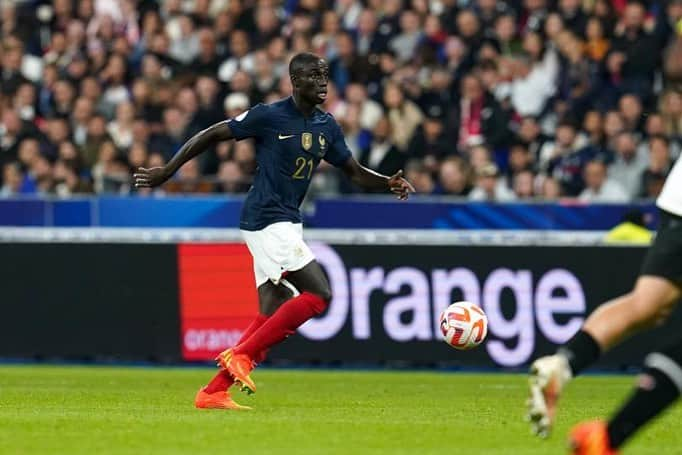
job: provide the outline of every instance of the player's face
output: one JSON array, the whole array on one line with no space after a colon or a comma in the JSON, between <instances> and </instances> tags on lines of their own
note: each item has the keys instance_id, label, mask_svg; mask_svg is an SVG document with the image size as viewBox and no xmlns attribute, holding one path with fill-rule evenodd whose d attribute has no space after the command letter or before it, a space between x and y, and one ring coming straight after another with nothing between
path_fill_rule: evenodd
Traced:
<instances>
[{"instance_id":1,"label":"player's face","mask_svg":"<svg viewBox=\"0 0 682 455\"><path fill-rule=\"evenodd\" d=\"M329 74L328 65L324 60L320 59L315 63L304 67L297 76L295 82L295 86L298 90L302 98L313 104L321 104L326 100L327 94L327 87Z\"/></svg>"}]
</instances>

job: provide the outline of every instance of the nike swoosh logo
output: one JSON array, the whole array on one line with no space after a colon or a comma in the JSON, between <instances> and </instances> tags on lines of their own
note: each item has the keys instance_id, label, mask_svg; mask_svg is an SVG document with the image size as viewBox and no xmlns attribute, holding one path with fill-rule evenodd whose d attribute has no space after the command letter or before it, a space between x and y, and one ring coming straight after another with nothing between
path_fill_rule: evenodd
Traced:
<instances>
[{"instance_id":1,"label":"nike swoosh logo","mask_svg":"<svg viewBox=\"0 0 682 455\"><path fill-rule=\"evenodd\" d=\"M282 140L287 139L295 136L293 135L285 135L279 134L278 137L278 139Z\"/></svg>"}]
</instances>

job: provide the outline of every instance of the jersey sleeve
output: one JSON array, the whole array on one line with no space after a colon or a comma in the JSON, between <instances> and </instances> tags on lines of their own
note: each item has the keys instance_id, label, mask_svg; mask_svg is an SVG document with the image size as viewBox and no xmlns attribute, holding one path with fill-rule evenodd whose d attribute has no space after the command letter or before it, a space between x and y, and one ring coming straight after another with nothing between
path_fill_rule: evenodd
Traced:
<instances>
[{"instance_id":1,"label":"jersey sleeve","mask_svg":"<svg viewBox=\"0 0 682 455\"><path fill-rule=\"evenodd\" d=\"M329 149L324 158L328 162L336 167L340 167L344 165L352 155L350 150L347 145L342 131L336 120L332 118L333 123L332 128L332 140Z\"/></svg>"},{"instance_id":2,"label":"jersey sleeve","mask_svg":"<svg viewBox=\"0 0 682 455\"><path fill-rule=\"evenodd\" d=\"M233 136L236 140L240 140L258 136L264 131L265 121L265 115L267 111L267 106L261 103L228 121L228 125Z\"/></svg>"}]
</instances>

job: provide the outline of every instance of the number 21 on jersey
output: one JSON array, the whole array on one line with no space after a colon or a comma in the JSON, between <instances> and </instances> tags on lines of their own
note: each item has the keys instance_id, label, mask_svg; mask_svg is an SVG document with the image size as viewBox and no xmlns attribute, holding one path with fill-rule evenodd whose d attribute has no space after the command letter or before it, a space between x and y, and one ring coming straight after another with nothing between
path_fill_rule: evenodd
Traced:
<instances>
[{"instance_id":1,"label":"number 21 on jersey","mask_svg":"<svg viewBox=\"0 0 682 455\"><path fill-rule=\"evenodd\" d=\"M295 162L295 171L292 176L295 179L310 179L313 171L314 165L313 159L307 159L303 157L299 156Z\"/></svg>"}]
</instances>

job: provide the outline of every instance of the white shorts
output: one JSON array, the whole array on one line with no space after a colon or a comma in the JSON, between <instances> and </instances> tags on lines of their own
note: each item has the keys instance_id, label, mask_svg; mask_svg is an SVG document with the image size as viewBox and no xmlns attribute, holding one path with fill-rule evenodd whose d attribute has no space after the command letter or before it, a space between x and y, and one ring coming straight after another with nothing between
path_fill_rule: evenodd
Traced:
<instances>
[{"instance_id":1,"label":"white shorts","mask_svg":"<svg viewBox=\"0 0 682 455\"><path fill-rule=\"evenodd\" d=\"M314 255L302 238L302 224L289 222L276 222L259 231L249 231L241 230L242 235L253 258L255 279L257 288L269 280L278 285L284 272L300 270L315 259Z\"/></svg>"}]
</instances>

